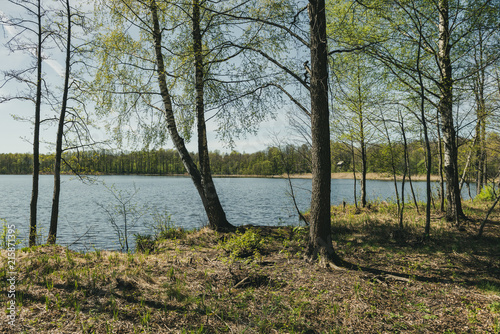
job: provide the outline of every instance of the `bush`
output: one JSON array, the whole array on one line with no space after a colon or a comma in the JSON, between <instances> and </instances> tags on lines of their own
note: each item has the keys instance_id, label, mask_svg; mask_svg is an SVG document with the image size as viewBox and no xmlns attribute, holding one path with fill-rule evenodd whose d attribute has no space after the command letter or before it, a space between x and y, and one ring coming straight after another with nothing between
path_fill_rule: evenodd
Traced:
<instances>
[{"instance_id":1,"label":"bush","mask_svg":"<svg viewBox=\"0 0 500 334\"><path fill-rule=\"evenodd\" d=\"M252 256L258 255L263 248L264 240L254 229L250 228L245 231L245 234L238 233L234 236L233 236L228 240L219 244L219 248L224 249L229 255L232 259L239 258L244 258Z\"/></svg>"},{"instance_id":2,"label":"bush","mask_svg":"<svg viewBox=\"0 0 500 334\"><path fill-rule=\"evenodd\" d=\"M154 250L157 242L162 240L171 239L181 239L186 237L186 231L176 226L171 219L171 215L166 212L164 213L156 213L152 215L153 219L153 223L151 226L152 234L140 235L142 234L134 234L135 239L136 243L136 251L141 252L150 252Z\"/></svg>"},{"instance_id":3,"label":"bush","mask_svg":"<svg viewBox=\"0 0 500 334\"><path fill-rule=\"evenodd\" d=\"M136 252L150 252L154 250L155 243L156 241L153 236L149 235L134 234L136 247Z\"/></svg>"},{"instance_id":4,"label":"bush","mask_svg":"<svg viewBox=\"0 0 500 334\"><path fill-rule=\"evenodd\" d=\"M481 191L477 196L476 194L475 200L480 201L493 201L495 200L497 195L496 194L492 186L484 186L481 190Z\"/></svg>"}]
</instances>

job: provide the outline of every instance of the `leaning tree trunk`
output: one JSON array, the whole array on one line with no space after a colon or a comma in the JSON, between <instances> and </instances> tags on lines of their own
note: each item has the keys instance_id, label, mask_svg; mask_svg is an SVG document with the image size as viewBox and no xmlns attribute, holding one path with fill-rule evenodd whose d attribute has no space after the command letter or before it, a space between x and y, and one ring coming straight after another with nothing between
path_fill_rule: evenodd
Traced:
<instances>
[{"instance_id":1,"label":"leaning tree trunk","mask_svg":"<svg viewBox=\"0 0 500 334\"><path fill-rule=\"evenodd\" d=\"M205 120L204 97L204 66L203 57L202 38L200 26L200 7L199 0L193 0L193 14L192 18L193 26L193 42L195 62L196 109L197 113L198 148L202 187L207 201L206 211L209 221L210 227L215 230L225 229L229 229L233 226L227 221L225 213L220 203L212 177L210 168L206 126Z\"/></svg>"},{"instance_id":2,"label":"leaning tree trunk","mask_svg":"<svg viewBox=\"0 0 500 334\"><path fill-rule=\"evenodd\" d=\"M310 0L308 6L310 26L311 72L311 82L310 86L311 98L311 124L312 146L312 189L310 219L310 236L307 251L308 257L312 260L321 259L327 261L331 261L339 266L343 261L338 257L333 248L331 234L330 201L331 179L330 132L328 97L328 73L326 27L325 0Z\"/></svg>"},{"instance_id":3,"label":"leaning tree trunk","mask_svg":"<svg viewBox=\"0 0 500 334\"><path fill-rule=\"evenodd\" d=\"M459 218L464 217L462 209L459 185L458 166L458 150L456 140L456 135L453 118L453 89L452 68L450 54L451 48L449 26L449 15L448 0L440 0L438 5L439 9L439 43L438 60L440 71L440 100L438 106L438 110L441 116L444 147L444 167L446 179L446 196L447 200L446 213L447 220L459 223Z\"/></svg>"},{"instance_id":4,"label":"leaning tree trunk","mask_svg":"<svg viewBox=\"0 0 500 334\"><path fill-rule=\"evenodd\" d=\"M209 224L210 227L216 230L224 230L234 227L225 220L210 220L216 217L220 217L220 212L223 212L222 208L213 207L214 203L213 198L207 200L201 174L185 146L183 138L179 134L177 128L170 94L168 88L166 78L166 72L162 52L161 31L159 23L157 5L155 0L152 0L150 8L152 17L154 46L155 50L158 79L160 91L164 106L164 113L167 123L167 128L170 136L178 152L183 164L191 178L202 200L203 205L209 219ZM209 193L217 195L209 189Z\"/></svg>"},{"instance_id":5,"label":"leaning tree trunk","mask_svg":"<svg viewBox=\"0 0 500 334\"><path fill-rule=\"evenodd\" d=\"M65 73L64 87L61 110L59 119L56 144L56 150L54 166L54 185L52 207L50 225L47 243L50 244L55 244L57 235L59 205L59 201L61 184L60 178L62 154L62 146L64 127L68 96L69 86L70 67L71 45L71 16L69 0L66 0L67 14L67 25L68 23L67 31L66 50Z\"/></svg>"},{"instance_id":6,"label":"leaning tree trunk","mask_svg":"<svg viewBox=\"0 0 500 334\"><path fill-rule=\"evenodd\" d=\"M37 208L39 184L39 171L40 167L39 158L39 149L41 104L42 74L42 24L41 20L42 16L41 11L41 1L39 0L37 5L38 11L37 15L38 21L38 34L37 57L37 86L36 90L35 113L33 152L33 165L32 188L32 192L30 206L30 219L29 242L29 247L36 245L37 219Z\"/></svg>"}]
</instances>

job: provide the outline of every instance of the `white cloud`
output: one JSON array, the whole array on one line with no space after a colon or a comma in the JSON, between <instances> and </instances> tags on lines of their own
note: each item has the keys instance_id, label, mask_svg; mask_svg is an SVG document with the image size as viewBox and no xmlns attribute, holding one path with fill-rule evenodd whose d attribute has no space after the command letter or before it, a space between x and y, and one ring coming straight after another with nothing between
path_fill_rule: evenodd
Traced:
<instances>
[{"instance_id":1,"label":"white cloud","mask_svg":"<svg viewBox=\"0 0 500 334\"><path fill-rule=\"evenodd\" d=\"M45 63L51 67L55 72L58 75L62 77L63 77L65 72L64 68L58 61L51 59L45 59Z\"/></svg>"},{"instance_id":2,"label":"white cloud","mask_svg":"<svg viewBox=\"0 0 500 334\"><path fill-rule=\"evenodd\" d=\"M9 18L4 12L0 11L0 18L2 23L4 21L3 26L9 37L10 38L11 38L17 35L16 27L10 24L9 23L10 19ZM49 58L44 55L45 60L44 61L56 74L60 76L64 76L64 68L58 61ZM31 52L34 56L35 54L35 49L34 48Z\"/></svg>"}]
</instances>

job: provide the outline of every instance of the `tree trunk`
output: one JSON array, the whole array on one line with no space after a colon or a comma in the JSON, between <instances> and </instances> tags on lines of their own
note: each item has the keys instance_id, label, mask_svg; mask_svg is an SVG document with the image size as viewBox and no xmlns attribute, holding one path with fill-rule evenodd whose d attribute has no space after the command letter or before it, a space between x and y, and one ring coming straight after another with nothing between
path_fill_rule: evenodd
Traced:
<instances>
[{"instance_id":1,"label":"tree trunk","mask_svg":"<svg viewBox=\"0 0 500 334\"><path fill-rule=\"evenodd\" d=\"M363 99L361 89L361 81L360 74L359 63L357 63L358 67L357 74L357 91L358 95L357 97L357 101L359 128L360 149L361 157L361 204L363 208L367 206L366 193L366 182L367 166L366 145L365 138L364 119L363 110L364 112Z\"/></svg>"},{"instance_id":2,"label":"tree trunk","mask_svg":"<svg viewBox=\"0 0 500 334\"><path fill-rule=\"evenodd\" d=\"M420 111L421 121L423 128L425 145L426 161L426 220L424 234L424 238L428 238L430 235L431 207L431 179L432 157L432 153L428 133L427 122L425 112L425 90L421 68L420 69L422 46L422 31L420 27L419 34L419 42L417 54L417 68L418 78L420 90ZM438 143L440 144L440 140ZM439 123L438 128L439 130Z\"/></svg>"},{"instance_id":3,"label":"tree trunk","mask_svg":"<svg viewBox=\"0 0 500 334\"><path fill-rule=\"evenodd\" d=\"M437 113L437 129L438 143L437 141L438 146L439 168L439 183L440 189L439 187L440 197L440 210L441 212L445 212L445 199L444 180L444 176L443 171L444 167L443 158L443 153L442 140L440 127L441 125L441 119L439 115L439 110Z\"/></svg>"},{"instance_id":4,"label":"tree trunk","mask_svg":"<svg viewBox=\"0 0 500 334\"><path fill-rule=\"evenodd\" d=\"M456 141L456 135L453 118L453 89L452 68L450 55L451 51L449 24L449 11L448 0L440 0L438 5L439 13L439 43L438 60L441 77L439 86L440 90L440 100L438 104L438 110L441 116L444 147L444 169L446 177L446 196L447 200L446 213L447 220L454 221L458 224L458 219L464 216L462 209L459 185L458 166L458 151Z\"/></svg>"},{"instance_id":5,"label":"tree trunk","mask_svg":"<svg viewBox=\"0 0 500 334\"><path fill-rule=\"evenodd\" d=\"M309 259L314 260L319 258L323 261L330 261L340 266L343 262L334 251L332 243L331 232L330 202L331 180L330 131L328 97L328 73L326 27L325 0L310 0L308 6L310 26L311 74L310 90L311 94L311 124L312 146L312 189L310 219L310 234L307 252Z\"/></svg>"},{"instance_id":6,"label":"tree trunk","mask_svg":"<svg viewBox=\"0 0 500 334\"><path fill-rule=\"evenodd\" d=\"M67 105L69 87L70 67L71 45L71 16L69 0L66 0L67 18L67 25L68 23L67 31L66 50L65 73L64 87L61 110L59 120L57 133L56 148L54 167L54 185L52 207L50 225L47 243L50 244L55 244L57 235L59 205L60 189L61 183L60 178L62 154L62 144L63 138L65 117Z\"/></svg>"},{"instance_id":7,"label":"tree trunk","mask_svg":"<svg viewBox=\"0 0 500 334\"><path fill-rule=\"evenodd\" d=\"M37 57L37 86L36 90L35 113L33 148L33 167L32 192L30 206L30 219L29 242L29 247L36 245L37 221L37 205L38 199L39 177L39 171L40 167L39 158L39 148L40 126L41 101L42 77L42 26L41 1L39 0L37 7L38 11L37 15L38 21L38 34Z\"/></svg>"},{"instance_id":8,"label":"tree trunk","mask_svg":"<svg viewBox=\"0 0 500 334\"><path fill-rule=\"evenodd\" d=\"M500 199L500 194L495 200L493 204L489 209L484 219L481 224L477 234L477 237L481 237L483 233L484 229L485 226L490 215L493 211Z\"/></svg>"},{"instance_id":9,"label":"tree trunk","mask_svg":"<svg viewBox=\"0 0 500 334\"><path fill-rule=\"evenodd\" d=\"M366 145L364 135L364 126L363 122L364 122L362 115L362 111L360 109L360 118L359 116L360 124L360 135L361 157L361 204L363 208L366 207L367 202L366 197L366 182L367 166Z\"/></svg>"},{"instance_id":10,"label":"tree trunk","mask_svg":"<svg viewBox=\"0 0 500 334\"><path fill-rule=\"evenodd\" d=\"M167 123L167 127L170 136L178 152L182 162L193 182L202 200L203 205L208 218L210 227L216 230L224 230L233 228L233 226L225 220L212 220L216 217L221 217L222 207L214 207L214 198L218 198L214 188L205 190L203 185L202 176L192 158L187 150L183 139L178 132L174 115L172 103L166 80L166 74L162 52L161 32L158 17L156 1L152 0L150 8L152 16L154 45L157 65L158 82L164 106L164 113ZM204 192L206 192L216 197L208 199Z\"/></svg>"},{"instance_id":11,"label":"tree trunk","mask_svg":"<svg viewBox=\"0 0 500 334\"><path fill-rule=\"evenodd\" d=\"M351 142L351 150L353 161L352 163L353 179L354 201L356 210L358 209L357 194L357 180L356 176L355 159L355 153L352 139Z\"/></svg>"},{"instance_id":12,"label":"tree trunk","mask_svg":"<svg viewBox=\"0 0 500 334\"><path fill-rule=\"evenodd\" d=\"M207 203L206 210L210 226L213 230L229 229L233 227L227 220L225 213L220 203L212 177L210 168L206 126L205 120L204 99L204 67L202 41L202 37L200 27L200 9L199 0L193 0L193 42L195 62L196 109L197 115L198 146L199 160L202 186Z\"/></svg>"},{"instance_id":13,"label":"tree trunk","mask_svg":"<svg viewBox=\"0 0 500 334\"><path fill-rule=\"evenodd\" d=\"M476 131L476 163L477 167L476 188L476 194L480 193L482 189L487 183L485 169L486 171L486 136L485 131L486 113L484 93L485 79L485 67L483 62L484 54L482 40L483 42L483 37L480 29L479 31L478 41L479 43L479 48L478 53L475 51L475 62L478 70L474 82L474 89L476 101L476 114L477 118Z\"/></svg>"}]
</instances>

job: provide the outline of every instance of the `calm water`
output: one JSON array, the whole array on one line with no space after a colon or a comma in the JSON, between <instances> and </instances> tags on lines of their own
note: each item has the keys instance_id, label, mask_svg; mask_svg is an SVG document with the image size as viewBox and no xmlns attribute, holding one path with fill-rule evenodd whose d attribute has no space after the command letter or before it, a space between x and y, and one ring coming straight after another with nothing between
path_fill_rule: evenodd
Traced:
<instances>
[{"instance_id":1,"label":"calm water","mask_svg":"<svg viewBox=\"0 0 500 334\"><path fill-rule=\"evenodd\" d=\"M133 248L133 233L149 233L153 219L151 213L168 212L172 217L172 221L178 226L190 229L206 226L206 220L201 201L190 178L184 177L144 176L102 176L94 183L84 182L69 176L62 176L62 182L58 235L58 243L78 250L105 249L120 249L118 239L104 208L112 209L118 203L111 192L105 188L112 186L121 191L125 199L134 192L134 185L138 192L129 202L144 214L133 224L129 216L129 246ZM252 224L257 225L299 224L289 192L287 179L253 178L215 178L214 181L228 219L234 225ZM24 245L28 234L31 187L31 175L0 175L0 189L2 196L0 203L0 216L10 224L15 224ZM40 176L40 184L38 212L39 227L42 235L41 242L45 242L49 225L53 184L53 177L48 175ZM367 185L368 200L390 200L394 198L394 184L389 181L376 181L368 180ZM353 203L353 180L332 180L332 204L338 204L344 201ZM304 211L310 207L311 180L303 179L292 179L299 208ZM418 199L425 200L425 182L413 182ZM117 223L122 224L122 218L116 215ZM409 190L408 182L405 188Z\"/></svg>"}]
</instances>

